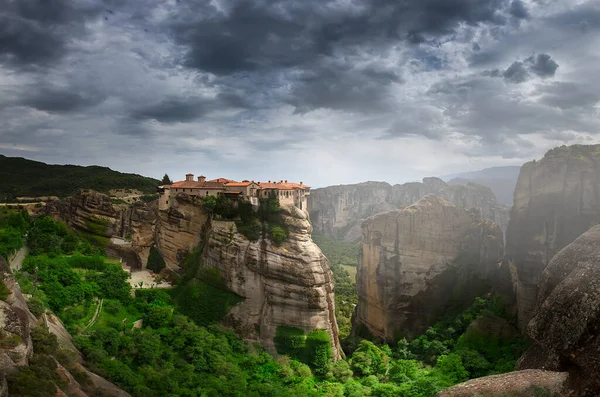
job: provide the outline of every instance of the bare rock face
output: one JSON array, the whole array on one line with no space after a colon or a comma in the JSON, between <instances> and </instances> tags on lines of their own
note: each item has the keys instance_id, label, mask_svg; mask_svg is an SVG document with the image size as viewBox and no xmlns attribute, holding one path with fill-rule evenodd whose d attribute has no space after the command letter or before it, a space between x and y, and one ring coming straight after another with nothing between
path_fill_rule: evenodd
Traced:
<instances>
[{"instance_id":1,"label":"bare rock face","mask_svg":"<svg viewBox=\"0 0 600 397\"><path fill-rule=\"evenodd\" d=\"M547 396L559 397L571 395L568 390L568 373L538 370L522 370L499 375L493 375L470 380L441 391L437 393L436 397L497 397L514 396L524 397L540 395Z\"/></svg>"},{"instance_id":2,"label":"bare rock face","mask_svg":"<svg viewBox=\"0 0 600 397\"><path fill-rule=\"evenodd\" d=\"M126 244L109 244L106 253L126 258L128 265L135 269L140 269L146 265L150 249L153 243L158 211L156 203L137 202L131 206L116 205L112 204L110 197L92 190L81 189L74 195L64 200L49 202L44 209L44 213L64 222L74 229L107 241L112 237L121 237L131 241Z\"/></svg>"},{"instance_id":3,"label":"bare rock face","mask_svg":"<svg viewBox=\"0 0 600 397\"><path fill-rule=\"evenodd\" d=\"M316 231L332 236L346 237L345 229L352 227L361 219L374 215L378 213L396 208L391 201L391 185L384 182L366 182L352 185L341 185L312 190L308 200L308 205L311 221Z\"/></svg>"},{"instance_id":4,"label":"bare rock face","mask_svg":"<svg viewBox=\"0 0 600 397\"><path fill-rule=\"evenodd\" d=\"M236 329L239 334L248 339L258 339L269 352L276 353L273 341L277 326L287 326L299 328L307 332L317 329L324 329L328 331L331 341L334 359L338 359L343 355L338 338L338 331L335 315L333 278L327 259L310 237L311 229L307 211L290 206L283 208L283 217L289 233L288 238L281 246L276 246L267 239L251 242L236 232L234 222L213 221L203 253L204 265L218 268L232 291L246 299L232 309L228 315L228 321Z\"/></svg>"},{"instance_id":5,"label":"bare rock face","mask_svg":"<svg viewBox=\"0 0 600 397\"><path fill-rule=\"evenodd\" d=\"M423 331L438 319L450 305L457 307L466 307L477 297L497 287L511 289L508 270L501 266L503 251L503 233L496 224L482 220L476 210L468 211L457 207L440 197L430 195L408 207L379 214L366 220L362 226L362 247L357 276L357 285L359 300L354 316L354 332L360 333L365 326L372 335L386 341L392 341L403 335L411 336Z\"/></svg>"},{"instance_id":6,"label":"bare rock face","mask_svg":"<svg viewBox=\"0 0 600 397\"><path fill-rule=\"evenodd\" d=\"M600 394L600 312L600 225L596 225L554 256L541 275L537 303L534 315L527 327L527 333L537 344L536 348L528 350L518 364L521 368L534 365L553 370L569 371L574 378L574 385L579 396L596 396Z\"/></svg>"},{"instance_id":7,"label":"bare rock face","mask_svg":"<svg viewBox=\"0 0 600 397\"><path fill-rule=\"evenodd\" d=\"M30 332L30 328L37 325L37 321L28 308L20 288L4 258L0 256L0 276L7 287L11 292L5 301L0 301L0 338L1 342L0 353L0 372L5 373L10 373L17 366L27 365L30 357L33 353L33 347Z\"/></svg>"},{"instance_id":8,"label":"bare rock face","mask_svg":"<svg viewBox=\"0 0 600 397\"><path fill-rule=\"evenodd\" d=\"M444 198L460 208L471 209L477 209L485 219L496 223L504 230L508 222L508 209L498 203L492 191L487 187L473 183L469 183L465 185L448 185L439 178L429 177L420 182L405 183L392 186L384 182L368 182L351 185L342 185L312 190L308 200L309 213L315 230L331 236L336 236L350 242L360 241L360 225L362 220L379 213L395 209L399 209L412 204L430 194L434 194Z\"/></svg>"},{"instance_id":9,"label":"bare rock face","mask_svg":"<svg viewBox=\"0 0 600 397\"><path fill-rule=\"evenodd\" d=\"M534 314L534 309L538 295L538 288L542 272L556 253L569 244L592 226L600 222L600 145L588 146L575 145L568 147L561 147L549 151L542 160L526 163L521 169L514 196L514 205L511 211L507 233L506 256L514 273L517 295L519 326L523 330Z\"/></svg>"},{"instance_id":10,"label":"bare rock face","mask_svg":"<svg viewBox=\"0 0 600 397\"><path fill-rule=\"evenodd\" d=\"M169 209L159 211L156 235L156 244L162 255L168 267L172 269L178 269L181 261L185 256L188 253L201 242L201 233L203 229L207 225L208 217L202 210L200 197L190 196L183 193L178 193L175 197L171 199L171 205Z\"/></svg>"}]
</instances>

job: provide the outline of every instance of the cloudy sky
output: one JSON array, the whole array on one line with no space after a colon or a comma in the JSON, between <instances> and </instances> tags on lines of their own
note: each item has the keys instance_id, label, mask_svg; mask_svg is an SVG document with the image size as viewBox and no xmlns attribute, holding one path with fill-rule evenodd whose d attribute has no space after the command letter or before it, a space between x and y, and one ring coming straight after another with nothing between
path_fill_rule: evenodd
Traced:
<instances>
[{"instance_id":1,"label":"cloudy sky","mask_svg":"<svg viewBox=\"0 0 600 397\"><path fill-rule=\"evenodd\" d=\"M374 180L397 182L497 165L517 165L538 157L554 145L600 142L600 0L265 0L0 0L0 153L54 163L101 164L118 170L159 177L166 172L174 179L182 179L185 172L242 179L297 179L314 186Z\"/></svg>"}]
</instances>

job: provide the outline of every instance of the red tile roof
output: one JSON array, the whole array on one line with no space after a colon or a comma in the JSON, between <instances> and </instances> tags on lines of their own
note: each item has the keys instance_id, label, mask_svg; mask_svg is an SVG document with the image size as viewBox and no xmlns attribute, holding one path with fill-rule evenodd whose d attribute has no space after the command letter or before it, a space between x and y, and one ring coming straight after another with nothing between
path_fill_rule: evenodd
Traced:
<instances>
[{"instance_id":1,"label":"red tile roof","mask_svg":"<svg viewBox=\"0 0 600 397\"><path fill-rule=\"evenodd\" d=\"M276 189L283 190L304 189L308 189L311 187L301 184L297 183L275 182L258 182L259 186L263 189Z\"/></svg>"},{"instance_id":2,"label":"red tile roof","mask_svg":"<svg viewBox=\"0 0 600 397\"><path fill-rule=\"evenodd\" d=\"M170 185L171 188L175 188L210 189L223 189L224 185L223 183L213 182L209 182L187 181L179 181Z\"/></svg>"},{"instance_id":3,"label":"red tile roof","mask_svg":"<svg viewBox=\"0 0 600 397\"><path fill-rule=\"evenodd\" d=\"M244 181L246 182L228 182L224 184L227 187L245 187L250 185L254 183L252 182Z\"/></svg>"},{"instance_id":4,"label":"red tile roof","mask_svg":"<svg viewBox=\"0 0 600 397\"><path fill-rule=\"evenodd\" d=\"M226 183L231 182L235 182L235 181L224 178L219 178L207 181L208 182Z\"/></svg>"}]
</instances>

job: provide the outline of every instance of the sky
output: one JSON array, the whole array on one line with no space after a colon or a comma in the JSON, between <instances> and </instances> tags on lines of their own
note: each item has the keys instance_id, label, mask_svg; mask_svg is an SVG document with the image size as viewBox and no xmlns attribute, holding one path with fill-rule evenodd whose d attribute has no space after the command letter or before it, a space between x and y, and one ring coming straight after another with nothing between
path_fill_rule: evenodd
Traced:
<instances>
[{"instance_id":1,"label":"sky","mask_svg":"<svg viewBox=\"0 0 600 397\"><path fill-rule=\"evenodd\" d=\"M185 173L242 180L298 180L315 187L372 180L400 183L421 178L502 165L518 165L542 156L548 149L565 144L600 142L600 1L559 0L161 0L0 0L0 153L59 164L104 165L120 171L181 180Z\"/></svg>"}]
</instances>

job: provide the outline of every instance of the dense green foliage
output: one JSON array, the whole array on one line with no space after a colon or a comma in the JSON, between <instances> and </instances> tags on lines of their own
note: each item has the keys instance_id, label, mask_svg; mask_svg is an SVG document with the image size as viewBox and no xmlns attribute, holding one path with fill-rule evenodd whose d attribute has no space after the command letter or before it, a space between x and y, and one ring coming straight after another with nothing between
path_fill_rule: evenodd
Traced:
<instances>
[{"instance_id":1,"label":"dense green foliage","mask_svg":"<svg viewBox=\"0 0 600 397\"><path fill-rule=\"evenodd\" d=\"M147 269L151 270L155 273L161 273L159 272L167 266L162 256L156 247L157 246L152 246L149 255L147 265Z\"/></svg>"},{"instance_id":2,"label":"dense green foliage","mask_svg":"<svg viewBox=\"0 0 600 397\"><path fill-rule=\"evenodd\" d=\"M0 186L0 199L4 201L21 196L57 196L62 197L74 194L79 188L87 188L106 193L113 189L137 189L145 193L155 193L159 180L134 174L128 174L114 171L106 167L94 166L85 167L70 165L52 165L20 158L0 156L0 178L3 182Z\"/></svg>"},{"instance_id":3,"label":"dense green foliage","mask_svg":"<svg viewBox=\"0 0 600 397\"><path fill-rule=\"evenodd\" d=\"M313 232L312 239L319 247L328 259L334 277L335 291L335 300L336 318L339 329L340 340L344 343L344 340L349 336L351 329L351 317L355 307L358 302L358 297L354 280L350 276L345 267L357 266L358 262L359 248L358 244L349 243L344 241L333 238L321 233Z\"/></svg>"},{"instance_id":4,"label":"dense green foliage","mask_svg":"<svg viewBox=\"0 0 600 397\"><path fill-rule=\"evenodd\" d=\"M281 326L277 327L274 342L278 353L283 354L307 364L313 369L316 374L325 375L329 369L332 353L330 337L326 330L313 330L307 335L300 329L294 327Z\"/></svg>"},{"instance_id":5,"label":"dense green foliage","mask_svg":"<svg viewBox=\"0 0 600 397\"><path fill-rule=\"evenodd\" d=\"M276 361L259 346L250 346L217 323L241 298L229 292L217 269L200 267L201 247L193 250L182 264L185 270L178 287L168 290L151 289L139 290L132 296L126 273L118 265L109 263L101 256L83 252L79 243L63 251L63 243L72 233L50 219L38 218L33 224L37 252L25 260L23 272L16 274L23 292L33 296L28 303L39 316L46 305L53 309L74 335L74 341L84 354L87 366L135 396L327 396L352 397L367 396L432 397L441 389L474 377L513 370L517 359L527 346L527 342L505 320L512 321L501 299L491 296L478 298L471 307L458 315L438 322L424 334L411 340L401 339L394 348L350 337L346 339L348 360L331 363L332 352L329 334L324 330L314 330L308 333L289 327L277 327L274 343L281 357ZM33 329L34 356L29 367L24 367L9 378L10 396L56 396L56 388L63 385L56 372L55 356L65 366L55 338L42 327ZM74 371L74 376L84 384L89 381L85 374ZM498 330L491 334L484 325L486 321ZM351 284L347 278L339 275L344 283Z\"/></svg>"},{"instance_id":6,"label":"dense green foliage","mask_svg":"<svg viewBox=\"0 0 600 397\"><path fill-rule=\"evenodd\" d=\"M23 236L29 228L29 223L30 219L29 214L25 210L18 212L2 207L0 211L0 256L4 257L6 260L23 246Z\"/></svg>"},{"instance_id":7,"label":"dense green foliage","mask_svg":"<svg viewBox=\"0 0 600 397\"><path fill-rule=\"evenodd\" d=\"M266 198L259 198L259 207L255 210L250 203L243 201L235 203L228 198L222 195L210 195L202 197L202 207L205 212L226 220L235 220L238 232L253 242L257 241L262 237L269 237L275 245L280 245L288 239L288 233L287 228L280 215L281 211L279 200L276 194L273 192Z\"/></svg>"}]
</instances>

